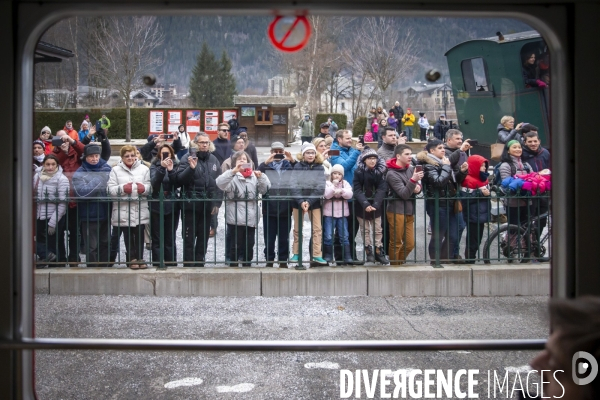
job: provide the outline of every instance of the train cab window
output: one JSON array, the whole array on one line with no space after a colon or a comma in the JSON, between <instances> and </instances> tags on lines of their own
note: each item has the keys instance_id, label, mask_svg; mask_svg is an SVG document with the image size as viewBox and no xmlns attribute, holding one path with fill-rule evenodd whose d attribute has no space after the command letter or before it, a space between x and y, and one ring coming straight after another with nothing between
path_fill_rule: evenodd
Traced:
<instances>
[{"instance_id":1,"label":"train cab window","mask_svg":"<svg viewBox=\"0 0 600 400\"><path fill-rule=\"evenodd\" d=\"M463 60L461 63L462 74L466 92L472 92L489 91L487 68L484 58L474 58L472 59Z\"/></svg>"},{"instance_id":2,"label":"train cab window","mask_svg":"<svg viewBox=\"0 0 600 400\"><path fill-rule=\"evenodd\" d=\"M269 125L273 124L272 117L272 113L270 108L265 106L264 105L261 109L257 108L256 112L255 121L256 124L264 124Z\"/></svg>"}]
</instances>

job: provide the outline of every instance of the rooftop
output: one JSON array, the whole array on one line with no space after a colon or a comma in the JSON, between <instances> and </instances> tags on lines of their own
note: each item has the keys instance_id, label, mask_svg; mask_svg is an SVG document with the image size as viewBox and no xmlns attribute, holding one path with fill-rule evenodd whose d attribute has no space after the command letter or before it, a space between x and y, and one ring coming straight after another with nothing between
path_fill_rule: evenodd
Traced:
<instances>
[{"instance_id":1,"label":"rooftop","mask_svg":"<svg viewBox=\"0 0 600 400\"><path fill-rule=\"evenodd\" d=\"M291 108L296 106L296 98L289 96L269 96L247 95L238 95L234 97L234 104L237 106L265 105L273 105L286 106Z\"/></svg>"}]
</instances>

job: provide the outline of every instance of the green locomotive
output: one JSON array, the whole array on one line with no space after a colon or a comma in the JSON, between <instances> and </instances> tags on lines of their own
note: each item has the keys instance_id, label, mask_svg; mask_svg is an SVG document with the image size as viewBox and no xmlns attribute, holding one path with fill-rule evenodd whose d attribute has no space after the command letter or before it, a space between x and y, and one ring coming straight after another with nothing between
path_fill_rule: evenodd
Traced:
<instances>
[{"instance_id":1,"label":"green locomotive","mask_svg":"<svg viewBox=\"0 0 600 400\"><path fill-rule=\"evenodd\" d=\"M549 56L546 44L538 32L528 31L519 33L503 35L499 32L494 37L465 41L449 49L446 54L457 114L459 128L463 133L465 138L478 139L479 145L476 152L489 157L489 145L497 141L497 127L502 117L508 115L515 117L515 126L520 122L530 123L538 127L540 139L545 147L550 145L549 116L549 97L548 88L527 85L524 77L523 66L525 59L532 53L536 55L538 73L548 74L543 77L549 81Z\"/></svg>"}]
</instances>

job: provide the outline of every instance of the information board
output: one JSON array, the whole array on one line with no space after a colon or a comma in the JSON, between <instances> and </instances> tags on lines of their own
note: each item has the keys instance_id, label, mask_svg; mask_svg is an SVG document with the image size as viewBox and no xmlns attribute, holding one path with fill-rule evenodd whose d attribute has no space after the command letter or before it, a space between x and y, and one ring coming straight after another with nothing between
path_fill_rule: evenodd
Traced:
<instances>
[{"instance_id":1,"label":"information board","mask_svg":"<svg viewBox=\"0 0 600 400\"><path fill-rule=\"evenodd\" d=\"M158 134L163 133L164 123L164 110L149 110L149 134Z\"/></svg>"},{"instance_id":2,"label":"information board","mask_svg":"<svg viewBox=\"0 0 600 400\"><path fill-rule=\"evenodd\" d=\"M171 133L178 130L178 126L182 124L182 111L180 110L169 110L167 111L168 119L168 128L167 132Z\"/></svg>"},{"instance_id":3,"label":"information board","mask_svg":"<svg viewBox=\"0 0 600 400\"><path fill-rule=\"evenodd\" d=\"M238 118L237 117L237 110L223 110L223 117L222 122L227 123L228 123L228 121L234 117Z\"/></svg>"},{"instance_id":4,"label":"information board","mask_svg":"<svg viewBox=\"0 0 600 400\"><path fill-rule=\"evenodd\" d=\"M218 129L219 119L218 121L219 113L220 112L213 110L206 110L205 113L204 117L205 121L204 126L204 131L207 132L216 133Z\"/></svg>"},{"instance_id":5,"label":"information board","mask_svg":"<svg viewBox=\"0 0 600 400\"><path fill-rule=\"evenodd\" d=\"M200 132L201 111L199 110L187 110L186 113L186 130L188 134L192 133L194 134Z\"/></svg>"}]
</instances>

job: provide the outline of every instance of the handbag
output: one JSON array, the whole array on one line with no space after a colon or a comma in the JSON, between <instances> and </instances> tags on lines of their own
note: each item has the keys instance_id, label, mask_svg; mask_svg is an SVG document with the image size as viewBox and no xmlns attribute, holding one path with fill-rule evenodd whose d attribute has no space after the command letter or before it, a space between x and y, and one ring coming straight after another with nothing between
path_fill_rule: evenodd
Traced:
<instances>
[{"instance_id":1,"label":"handbag","mask_svg":"<svg viewBox=\"0 0 600 400\"><path fill-rule=\"evenodd\" d=\"M463 209L462 206L462 204L460 200L455 200L454 206L454 210L455 214L461 213Z\"/></svg>"},{"instance_id":2,"label":"handbag","mask_svg":"<svg viewBox=\"0 0 600 400\"><path fill-rule=\"evenodd\" d=\"M491 151L491 155L490 159L494 161L500 161L502 153L504 149L505 145L501 143L495 143L490 146Z\"/></svg>"}]
</instances>

